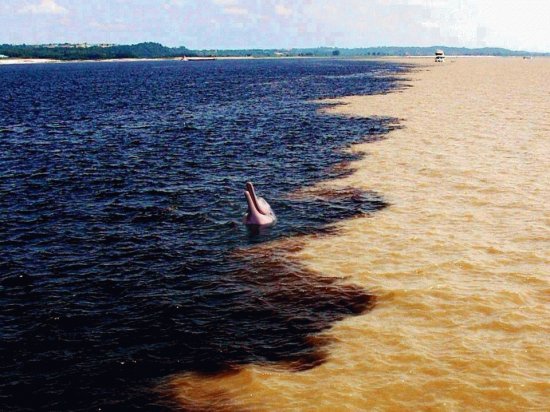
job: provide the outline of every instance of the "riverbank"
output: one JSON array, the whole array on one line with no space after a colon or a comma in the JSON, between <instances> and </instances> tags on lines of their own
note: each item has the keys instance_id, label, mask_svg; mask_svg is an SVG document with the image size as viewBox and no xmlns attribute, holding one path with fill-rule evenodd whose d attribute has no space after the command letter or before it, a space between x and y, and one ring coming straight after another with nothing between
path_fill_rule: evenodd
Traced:
<instances>
[{"instance_id":1,"label":"riverbank","mask_svg":"<svg viewBox=\"0 0 550 412\"><path fill-rule=\"evenodd\" d=\"M221 60L247 60L270 59L280 60L283 59L331 59L354 60L398 60L405 63L417 62L421 62L433 60L433 56L410 56L401 58L389 56L355 57L330 57L308 56L263 57L240 56L234 57L217 57L213 58L207 57L187 57L185 61ZM62 60L48 59L26 58L22 59L18 58L14 58L0 59L0 65L28 64L63 63L80 63L103 62L125 62L148 61L184 61L180 56L175 58L134 58L112 59L90 60ZM447 56L447 61L450 62L458 60L476 58L485 59L523 59L519 57L478 56L477 56ZM536 57L536 59L548 60L550 58L544 57Z\"/></svg>"},{"instance_id":2,"label":"riverbank","mask_svg":"<svg viewBox=\"0 0 550 412\"><path fill-rule=\"evenodd\" d=\"M181 60L180 58L174 59L175 58L165 59L148 59L136 58L114 59L92 60L67 60L45 59L37 59L33 58L27 59L9 59L0 59L0 65L28 64L50 64L55 63L59 64L64 63L79 63L102 62L124 62L147 61L156 61L177 60Z\"/></svg>"},{"instance_id":3,"label":"riverbank","mask_svg":"<svg viewBox=\"0 0 550 412\"><path fill-rule=\"evenodd\" d=\"M60 60L46 59L25 59L3 58L5 59L0 59L0 65L4 65L25 64L35 64L54 63L58 63L62 62Z\"/></svg>"},{"instance_id":4,"label":"riverbank","mask_svg":"<svg viewBox=\"0 0 550 412\"><path fill-rule=\"evenodd\" d=\"M350 150L367 155L349 166L357 171L347 177L330 183L331 188L351 186L380 193L391 205L373 216L341 222L338 235L307 238L303 248L289 255L320 275L340 276L377 296L377 306L366 315L344 319L320 337L330 340L327 363L302 372L258 365L247 366L236 373L209 377L188 374L174 377L171 384L182 403L206 407L215 398L220 409L255 410L544 410L550 407L546 394L550 391L550 313L548 268L550 264L550 214L547 204L550 194L549 85L550 59L492 58L452 58L442 65L417 58L418 67L403 80L403 89L386 95L360 96L330 101L344 104L326 109L330 114L346 116L388 116L398 118L402 127L376 143L354 145Z\"/></svg>"},{"instance_id":5,"label":"riverbank","mask_svg":"<svg viewBox=\"0 0 550 412\"><path fill-rule=\"evenodd\" d=\"M66 60L44 59L0 59L0 65L30 64L50 64L55 63L59 64L76 63L86 63L125 62L169 61L182 61L191 62L198 61L223 60L252 59L252 57L218 57L214 58L206 57L188 57L184 60L180 57L175 58L135 58L113 59L89 60Z\"/></svg>"}]
</instances>

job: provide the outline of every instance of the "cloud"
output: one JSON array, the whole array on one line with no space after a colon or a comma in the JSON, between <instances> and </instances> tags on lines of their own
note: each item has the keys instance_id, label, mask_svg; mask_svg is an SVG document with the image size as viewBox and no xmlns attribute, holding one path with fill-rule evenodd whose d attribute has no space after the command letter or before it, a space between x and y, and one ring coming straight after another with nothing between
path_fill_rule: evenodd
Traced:
<instances>
[{"instance_id":1,"label":"cloud","mask_svg":"<svg viewBox=\"0 0 550 412\"><path fill-rule=\"evenodd\" d=\"M57 4L55 0L41 0L36 4L27 4L20 9L19 8L19 13L24 14L64 14L69 13L67 9Z\"/></svg>"},{"instance_id":2,"label":"cloud","mask_svg":"<svg viewBox=\"0 0 550 412\"><path fill-rule=\"evenodd\" d=\"M175 6L177 7L187 5L187 0L168 0L166 5L169 6Z\"/></svg>"},{"instance_id":3,"label":"cloud","mask_svg":"<svg viewBox=\"0 0 550 412\"><path fill-rule=\"evenodd\" d=\"M283 16L287 16L285 17L292 15L292 9L281 4L277 4L275 7L275 13L278 15Z\"/></svg>"},{"instance_id":4,"label":"cloud","mask_svg":"<svg viewBox=\"0 0 550 412\"><path fill-rule=\"evenodd\" d=\"M106 32L122 32L131 30L132 26L129 24L121 22L100 22L93 20L89 25L89 27Z\"/></svg>"},{"instance_id":5,"label":"cloud","mask_svg":"<svg viewBox=\"0 0 550 412\"><path fill-rule=\"evenodd\" d=\"M434 28L438 29L442 27L441 26L437 21L424 21L420 22L420 24L421 26L429 29L432 28L432 29Z\"/></svg>"},{"instance_id":6,"label":"cloud","mask_svg":"<svg viewBox=\"0 0 550 412\"><path fill-rule=\"evenodd\" d=\"M238 4L240 2L237 0L213 0L213 3L223 6L229 6Z\"/></svg>"},{"instance_id":7,"label":"cloud","mask_svg":"<svg viewBox=\"0 0 550 412\"><path fill-rule=\"evenodd\" d=\"M312 47L323 45L350 47L406 45L430 46L437 44L460 46L501 46L511 48L544 51L550 51L547 18L550 13L550 0L404 0L72 0L0 0L0 30L3 42L40 43L67 41L78 43L85 41L92 42L133 43L148 40L175 45L184 44L192 48L265 48Z\"/></svg>"},{"instance_id":8,"label":"cloud","mask_svg":"<svg viewBox=\"0 0 550 412\"><path fill-rule=\"evenodd\" d=\"M224 13L232 15L248 15L249 13L247 9L242 7L224 7L223 10Z\"/></svg>"},{"instance_id":9,"label":"cloud","mask_svg":"<svg viewBox=\"0 0 550 412\"><path fill-rule=\"evenodd\" d=\"M219 6L220 10L223 14L237 16L246 16L250 17L251 15L250 10L239 0L212 0L212 3L217 6Z\"/></svg>"}]
</instances>

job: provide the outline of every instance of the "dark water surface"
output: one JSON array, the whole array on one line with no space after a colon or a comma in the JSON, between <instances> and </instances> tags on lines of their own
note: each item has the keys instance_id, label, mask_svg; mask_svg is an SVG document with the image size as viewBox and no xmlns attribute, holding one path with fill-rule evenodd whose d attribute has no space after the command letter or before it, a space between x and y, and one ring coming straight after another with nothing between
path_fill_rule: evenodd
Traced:
<instances>
[{"instance_id":1,"label":"dark water surface","mask_svg":"<svg viewBox=\"0 0 550 412\"><path fill-rule=\"evenodd\" d=\"M373 193L343 192L299 200L288 198L290 192L345 172L335 166L353 158L339 149L364 138L379 139L395 124L391 119L353 119L321 115L311 99L384 92L396 85L390 76L404 69L389 63L331 60L154 62L8 66L0 67L1 96L0 107L0 410L91 410L168 408L151 389L168 374L186 371L214 373L249 362L288 362L297 369L311 367L322 361L321 351L309 337L345 316L362 312L373 304L368 292L309 274L297 265L264 251L246 254L247 247L274 239L325 230L331 222L384 208L383 199ZM246 180L254 181L260 194L270 202L279 219L277 226L256 235L247 231L240 222L246 208L243 191Z\"/></svg>"}]
</instances>

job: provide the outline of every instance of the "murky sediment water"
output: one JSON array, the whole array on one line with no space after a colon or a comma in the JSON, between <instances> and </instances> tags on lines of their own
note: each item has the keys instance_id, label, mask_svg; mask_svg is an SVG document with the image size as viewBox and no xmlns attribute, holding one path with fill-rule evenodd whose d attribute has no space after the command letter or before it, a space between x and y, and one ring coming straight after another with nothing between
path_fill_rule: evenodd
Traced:
<instances>
[{"instance_id":1,"label":"murky sediment water","mask_svg":"<svg viewBox=\"0 0 550 412\"><path fill-rule=\"evenodd\" d=\"M320 275L338 276L377 295L377 305L369 313L340 321L318 337L329 339L327 362L302 372L284 367L250 365L230 374L206 376L191 374L175 375L169 386L187 408L236 410L550 410L550 180L550 59L463 59L437 65L426 60L410 77L409 88L386 95L352 97L342 100L349 104L328 109L329 113L368 117L379 116L399 118L404 128L393 130L385 141L355 145L351 151L368 155L350 165L358 170L348 177L318 186L351 187L379 192L391 205L370 217L343 221L337 235L307 238L303 248L286 256Z\"/></svg>"}]
</instances>

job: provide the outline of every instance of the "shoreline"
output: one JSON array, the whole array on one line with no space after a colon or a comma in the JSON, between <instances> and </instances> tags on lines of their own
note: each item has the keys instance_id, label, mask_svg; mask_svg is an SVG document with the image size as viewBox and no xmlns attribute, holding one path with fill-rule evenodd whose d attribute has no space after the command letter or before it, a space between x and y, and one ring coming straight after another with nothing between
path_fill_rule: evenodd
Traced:
<instances>
[{"instance_id":1,"label":"shoreline","mask_svg":"<svg viewBox=\"0 0 550 412\"><path fill-rule=\"evenodd\" d=\"M256 58L243 56L244 57L217 57L213 58L207 57L188 57L184 61L181 57L169 58L133 58L111 59L85 60L87 59L79 60L69 60L47 59L28 58L22 59L0 59L0 65L32 64L59 64L82 63L113 63L136 62L156 62L165 61L188 62L213 61L214 60L248 60Z\"/></svg>"},{"instance_id":2,"label":"shoreline","mask_svg":"<svg viewBox=\"0 0 550 412\"><path fill-rule=\"evenodd\" d=\"M200 61L203 59L210 60L271 60L294 59L324 59L347 60L399 61L403 63L408 63L415 61L433 60L433 56L342 56L338 57L324 56L294 56L272 57L234 56L225 56L221 57L188 57L187 62ZM120 59L82 60L66 60L52 59L30 58L14 58L0 59L0 66L5 65L49 64L89 63L113 63L136 62L180 61L184 62L181 57L168 58L124 58ZM457 60L466 59L491 59L524 60L524 56L495 56L473 55L446 55L447 63ZM545 60L550 59L550 56L535 56L526 60Z\"/></svg>"},{"instance_id":3,"label":"shoreline","mask_svg":"<svg viewBox=\"0 0 550 412\"><path fill-rule=\"evenodd\" d=\"M550 68L548 59L456 59L453 64L435 64L431 58L419 62L403 78L403 88L383 95L356 96L326 100L337 105L322 110L329 115L370 117L388 116L399 119L401 127L392 131L380 142L353 145L349 150L365 156L351 164L352 175L318 185L318 189L351 187L379 192L391 205L371 217L348 220L338 224L338 232L325 237L306 236L304 248L287 254L313 272L323 276L335 276L375 294L378 303L370 313L342 320L314 339L329 339L327 362L311 369L297 373L279 366L248 365L231 374L205 377L189 374L175 376L172 382L176 397L186 404L224 397L222 408L265 410L463 409L468 410L546 410L550 405L545 395L550 388L550 349L546 343L550 334L550 309L547 298L550 285L546 270L549 264L550 215L544 203L550 196L548 172L550 154L548 114L549 87L544 76ZM266 247L284 248L284 242ZM410 64L410 59L393 59Z\"/></svg>"}]
</instances>

